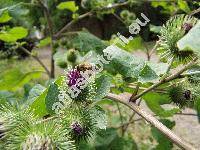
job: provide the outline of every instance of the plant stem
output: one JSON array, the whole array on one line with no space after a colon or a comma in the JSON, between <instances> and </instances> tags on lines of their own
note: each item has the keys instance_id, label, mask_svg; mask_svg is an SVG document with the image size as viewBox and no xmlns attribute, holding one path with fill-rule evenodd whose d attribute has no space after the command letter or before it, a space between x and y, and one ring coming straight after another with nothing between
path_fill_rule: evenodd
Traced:
<instances>
[{"instance_id":1,"label":"plant stem","mask_svg":"<svg viewBox=\"0 0 200 150\"><path fill-rule=\"evenodd\" d=\"M134 120L128 121L128 122L123 124L123 125L116 127L114 128L121 128L121 127L129 125L135 123L135 122L143 120L143 118L139 118ZM180 115L185 116L192 116L197 117L198 115L197 114L189 113L177 113L174 115L178 115L182 116ZM158 115L152 115L156 117Z\"/></svg>"},{"instance_id":2,"label":"plant stem","mask_svg":"<svg viewBox=\"0 0 200 150\"><path fill-rule=\"evenodd\" d=\"M196 58L193 60L180 70L174 74L166 78L165 78L154 84L139 94L134 97L135 98L133 98L129 100L134 101L141 97L148 92L154 89L163 84L173 80L177 78L185 71L189 68L194 65L197 60L197 58Z\"/></svg>"},{"instance_id":3,"label":"plant stem","mask_svg":"<svg viewBox=\"0 0 200 150\"><path fill-rule=\"evenodd\" d=\"M190 16L194 15L198 13L200 13L200 6L199 8L193 11L189 14Z\"/></svg>"},{"instance_id":4,"label":"plant stem","mask_svg":"<svg viewBox=\"0 0 200 150\"><path fill-rule=\"evenodd\" d=\"M123 117L120 109L119 104L120 103L116 102L117 108L120 116L121 126L123 123ZM123 134L123 126L122 128L122 136Z\"/></svg>"},{"instance_id":5,"label":"plant stem","mask_svg":"<svg viewBox=\"0 0 200 150\"><path fill-rule=\"evenodd\" d=\"M21 47L20 47L24 52L36 60L44 69L49 77L51 77L50 71L48 69L44 64L37 56L33 55L31 55L33 54L26 49L27 48Z\"/></svg>"},{"instance_id":6,"label":"plant stem","mask_svg":"<svg viewBox=\"0 0 200 150\"><path fill-rule=\"evenodd\" d=\"M54 48L54 41L53 26L53 22L52 22L49 10L47 7L48 6L45 6L40 0L40 5L42 6L44 13L44 15L46 19L47 23L50 36L51 40L51 65L50 76L51 78L55 78L55 65L54 61L53 56L56 52L56 50Z\"/></svg>"},{"instance_id":7,"label":"plant stem","mask_svg":"<svg viewBox=\"0 0 200 150\"><path fill-rule=\"evenodd\" d=\"M107 96L107 98L111 99L117 102L119 102L127 106L134 111L143 118L156 128L161 132L169 139L173 142L178 146L183 149L190 150L195 150L195 148L188 143L184 141L179 137L173 133L173 132L160 122L154 117L140 108L140 107L133 103L129 103L130 95L128 99L123 96L116 95L111 93L110 92Z\"/></svg>"},{"instance_id":8,"label":"plant stem","mask_svg":"<svg viewBox=\"0 0 200 150\"><path fill-rule=\"evenodd\" d=\"M157 48L159 44L160 41L157 41L153 48L149 53L149 57L151 57L154 52Z\"/></svg>"}]
</instances>

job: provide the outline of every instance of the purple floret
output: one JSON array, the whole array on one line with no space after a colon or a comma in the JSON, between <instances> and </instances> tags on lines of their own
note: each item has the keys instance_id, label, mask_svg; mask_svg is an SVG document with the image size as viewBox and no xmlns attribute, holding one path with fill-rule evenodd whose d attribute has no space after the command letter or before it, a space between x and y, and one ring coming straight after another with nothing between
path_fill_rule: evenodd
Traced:
<instances>
[{"instance_id":1,"label":"purple floret","mask_svg":"<svg viewBox=\"0 0 200 150\"><path fill-rule=\"evenodd\" d=\"M76 122L72 124L72 129L77 135L81 135L83 133L83 129L81 125L77 122Z\"/></svg>"},{"instance_id":2,"label":"purple floret","mask_svg":"<svg viewBox=\"0 0 200 150\"><path fill-rule=\"evenodd\" d=\"M192 29L193 25L188 23L184 23L186 24L183 24L182 28L184 29L186 33L190 31Z\"/></svg>"},{"instance_id":3,"label":"purple floret","mask_svg":"<svg viewBox=\"0 0 200 150\"><path fill-rule=\"evenodd\" d=\"M70 71L68 75L68 80L69 78L68 85L71 86L76 85L78 79L83 77L81 76L80 72L76 69L74 69Z\"/></svg>"}]
</instances>

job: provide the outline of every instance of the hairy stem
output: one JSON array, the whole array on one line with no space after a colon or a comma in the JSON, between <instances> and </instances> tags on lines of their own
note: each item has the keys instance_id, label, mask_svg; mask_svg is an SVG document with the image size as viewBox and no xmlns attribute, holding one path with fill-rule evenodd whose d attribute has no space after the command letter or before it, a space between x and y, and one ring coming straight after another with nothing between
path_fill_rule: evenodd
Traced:
<instances>
[{"instance_id":1,"label":"hairy stem","mask_svg":"<svg viewBox=\"0 0 200 150\"><path fill-rule=\"evenodd\" d=\"M124 124L117 127L114 128L121 128L121 127L129 125L135 123L135 122L143 120L143 118L137 118L139 119L132 120L125 123ZM197 114L189 113L176 113L175 115L186 116L190 116L195 117L199 116ZM153 115L155 117L158 115Z\"/></svg>"},{"instance_id":2,"label":"hairy stem","mask_svg":"<svg viewBox=\"0 0 200 150\"><path fill-rule=\"evenodd\" d=\"M109 93L106 97L117 102L119 102L125 105L131 109L147 121L161 132L169 139L173 142L178 146L183 149L188 150L195 150L195 148L188 143L186 142L176 135L169 129L164 125L160 122L154 117L140 108L140 107L133 103L129 103L130 95L129 98L125 98L124 96L114 95L116 94Z\"/></svg>"}]
</instances>

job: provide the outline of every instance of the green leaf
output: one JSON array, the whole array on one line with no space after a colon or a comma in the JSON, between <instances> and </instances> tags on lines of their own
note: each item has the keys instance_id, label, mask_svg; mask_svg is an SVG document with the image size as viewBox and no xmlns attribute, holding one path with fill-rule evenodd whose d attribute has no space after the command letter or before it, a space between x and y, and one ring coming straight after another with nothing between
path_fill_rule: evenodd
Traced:
<instances>
[{"instance_id":1,"label":"green leaf","mask_svg":"<svg viewBox=\"0 0 200 150\"><path fill-rule=\"evenodd\" d=\"M0 105L7 103L16 104L17 100L17 99L14 93L7 91L0 91Z\"/></svg>"},{"instance_id":2,"label":"green leaf","mask_svg":"<svg viewBox=\"0 0 200 150\"><path fill-rule=\"evenodd\" d=\"M181 10L182 10L187 13L189 13L191 11L189 7L187 2L183 0L178 0L178 4Z\"/></svg>"},{"instance_id":3,"label":"green leaf","mask_svg":"<svg viewBox=\"0 0 200 150\"><path fill-rule=\"evenodd\" d=\"M7 31L1 31L0 34L0 40L7 42L15 42L19 39L25 38L28 34L28 30L22 27L15 27L11 29L10 29Z\"/></svg>"},{"instance_id":4,"label":"green leaf","mask_svg":"<svg viewBox=\"0 0 200 150\"><path fill-rule=\"evenodd\" d=\"M74 37L72 41L74 48L78 49L78 51L79 49L81 53L82 52L86 53L90 51L95 51L97 53L102 53L103 49L107 48L106 47L106 45L103 41L102 43L102 40L88 32L79 32L78 31L77 36Z\"/></svg>"},{"instance_id":5,"label":"green leaf","mask_svg":"<svg viewBox=\"0 0 200 150\"><path fill-rule=\"evenodd\" d=\"M95 82L96 84L96 94L95 99L96 101L100 100L106 96L110 91L111 83L112 78L109 76L105 74L100 75L102 76L97 77Z\"/></svg>"},{"instance_id":6,"label":"green leaf","mask_svg":"<svg viewBox=\"0 0 200 150\"><path fill-rule=\"evenodd\" d=\"M95 126L99 129L106 129L107 125L107 115L106 115L104 110L99 106L94 106L94 107L90 109L90 114L92 117L92 119L93 117L96 123Z\"/></svg>"},{"instance_id":7,"label":"green leaf","mask_svg":"<svg viewBox=\"0 0 200 150\"><path fill-rule=\"evenodd\" d=\"M77 7L74 1L68 1L66 2L62 2L56 7L61 10L62 10L66 9L72 11L72 12L76 12L79 8L78 5Z\"/></svg>"},{"instance_id":8,"label":"green leaf","mask_svg":"<svg viewBox=\"0 0 200 150\"><path fill-rule=\"evenodd\" d=\"M28 98L25 104L27 106L28 106L32 105L36 98L38 98L46 89L46 88L39 84L37 84L30 90Z\"/></svg>"},{"instance_id":9,"label":"green leaf","mask_svg":"<svg viewBox=\"0 0 200 150\"><path fill-rule=\"evenodd\" d=\"M177 44L179 49L183 51L186 50L188 51L189 50L193 51L199 54L200 52L200 37L199 39L200 31L200 20L183 38L179 40Z\"/></svg>"},{"instance_id":10,"label":"green leaf","mask_svg":"<svg viewBox=\"0 0 200 150\"><path fill-rule=\"evenodd\" d=\"M109 46L103 51L109 54L112 58L111 62L109 64L110 68L112 68L116 70L119 74L121 74L126 77L131 77L136 76L137 78L136 74L139 74L138 71L139 70L143 67L144 63L145 62L137 58L128 52L121 49L116 46Z\"/></svg>"},{"instance_id":11,"label":"green leaf","mask_svg":"<svg viewBox=\"0 0 200 150\"><path fill-rule=\"evenodd\" d=\"M137 37L135 37L131 40L129 42L124 48L125 50L130 51L130 52L136 50L140 50L138 49L143 50L144 48L143 43L143 39L139 36Z\"/></svg>"},{"instance_id":12,"label":"green leaf","mask_svg":"<svg viewBox=\"0 0 200 150\"><path fill-rule=\"evenodd\" d=\"M143 98L145 101L148 107L157 115L161 117L170 117L174 115L176 113L180 111L178 108L173 108L169 110L165 110L161 105L166 104L170 104L171 102L171 100L170 100L168 95L166 94L150 93L148 93L144 95Z\"/></svg>"},{"instance_id":13,"label":"green leaf","mask_svg":"<svg viewBox=\"0 0 200 150\"><path fill-rule=\"evenodd\" d=\"M5 11L4 10L0 16L0 23L5 23L11 20L12 18L9 14L8 10Z\"/></svg>"},{"instance_id":14,"label":"green leaf","mask_svg":"<svg viewBox=\"0 0 200 150\"><path fill-rule=\"evenodd\" d=\"M59 92L58 85L54 83L52 83L49 88L47 94L46 99L45 97L45 102L46 108L48 112L48 113L53 114L56 112L53 110L52 109L53 104L57 102L59 102L59 97L58 99Z\"/></svg>"},{"instance_id":15,"label":"green leaf","mask_svg":"<svg viewBox=\"0 0 200 150\"><path fill-rule=\"evenodd\" d=\"M166 63L159 63L147 62L148 66L153 70L154 70L154 71L157 75L158 76L165 74L169 65Z\"/></svg>"},{"instance_id":16,"label":"green leaf","mask_svg":"<svg viewBox=\"0 0 200 150\"><path fill-rule=\"evenodd\" d=\"M58 77L49 87L42 91L40 95L36 97L35 98L32 103L31 105L30 103L30 108L34 111L35 115L40 116L38 117L42 117L50 113L49 112L49 111L51 106L48 103L47 105L47 101L51 103L52 104L54 100L51 98L53 97L49 91L49 88L51 92L52 91L53 93L57 91L54 91L54 87L51 86L52 84L59 85L61 84L62 78L63 77ZM48 93L48 98L47 96ZM49 98L51 99L48 99Z\"/></svg>"},{"instance_id":17,"label":"green leaf","mask_svg":"<svg viewBox=\"0 0 200 150\"><path fill-rule=\"evenodd\" d=\"M162 26L157 26L150 24L150 31L154 33L159 34L162 28Z\"/></svg>"},{"instance_id":18,"label":"green leaf","mask_svg":"<svg viewBox=\"0 0 200 150\"><path fill-rule=\"evenodd\" d=\"M48 114L48 113L46 109L45 97L46 97L48 90L49 89L45 89L40 95L34 98L32 104L30 104L30 108L34 113L36 115L39 117L43 117Z\"/></svg>"},{"instance_id":19,"label":"green leaf","mask_svg":"<svg viewBox=\"0 0 200 150\"><path fill-rule=\"evenodd\" d=\"M39 44L36 46L40 48L46 46L50 44L51 40L50 36L49 38L48 36L47 38L40 40Z\"/></svg>"},{"instance_id":20,"label":"green leaf","mask_svg":"<svg viewBox=\"0 0 200 150\"><path fill-rule=\"evenodd\" d=\"M4 72L0 74L0 90L4 90L15 91L20 88L25 84L29 82L32 79L39 78L41 75L41 71L35 71L23 73L20 69L16 68L14 69L12 69Z\"/></svg>"},{"instance_id":21,"label":"green leaf","mask_svg":"<svg viewBox=\"0 0 200 150\"><path fill-rule=\"evenodd\" d=\"M119 48L115 46L109 46L103 51L105 52L112 56L112 58L111 62L106 66L110 66L109 67L108 71L113 70L113 69L118 73L126 77L131 77L143 83L148 82L155 82L159 77L160 73L162 73L161 68L158 67L158 63L157 65L153 63L147 62L141 59L139 59L130 53ZM157 67L154 68L154 65L155 66ZM158 72L157 74L156 72L157 70ZM155 71L154 70L155 68Z\"/></svg>"},{"instance_id":22,"label":"green leaf","mask_svg":"<svg viewBox=\"0 0 200 150\"><path fill-rule=\"evenodd\" d=\"M146 63L143 68L141 70L139 76L138 81L142 83L153 82L155 79L155 82L158 78L157 73L156 75L155 71L152 70L151 67L149 67Z\"/></svg>"},{"instance_id":23,"label":"green leaf","mask_svg":"<svg viewBox=\"0 0 200 150\"><path fill-rule=\"evenodd\" d=\"M151 131L154 138L157 140L158 144L154 150L171 150L173 147L173 143L164 135L159 130L154 127L152 127ZM161 119L160 121L170 129L172 129L175 125L175 123L176 122L165 119Z\"/></svg>"}]
</instances>

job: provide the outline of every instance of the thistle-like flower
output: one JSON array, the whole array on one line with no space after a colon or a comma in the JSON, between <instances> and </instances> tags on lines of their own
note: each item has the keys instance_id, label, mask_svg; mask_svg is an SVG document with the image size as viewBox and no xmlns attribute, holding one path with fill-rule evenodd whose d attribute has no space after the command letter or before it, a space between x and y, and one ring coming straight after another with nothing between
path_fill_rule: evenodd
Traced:
<instances>
[{"instance_id":1,"label":"thistle-like flower","mask_svg":"<svg viewBox=\"0 0 200 150\"><path fill-rule=\"evenodd\" d=\"M93 100L95 95L96 86L95 85L94 78L92 77L91 70L92 69L91 65L87 65L83 64L80 65L79 65L74 69L68 71L67 76L67 84L68 86L73 88L74 86L77 90L81 91L77 94L79 95L72 99L76 101L86 102L86 101L88 102ZM85 73L86 73L86 75L82 75ZM91 71L88 71L89 70Z\"/></svg>"},{"instance_id":2,"label":"thistle-like flower","mask_svg":"<svg viewBox=\"0 0 200 150\"><path fill-rule=\"evenodd\" d=\"M74 150L75 146L73 145L73 141L68 140L67 134L68 132L64 129L56 124L55 122L51 121L50 122L46 122L34 123L31 125L23 125L13 131L8 138L6 142L6 149L11 150L9 149L16 150L22 149L25 150L56 150L54 149L63 150L65 149L70 150Z\"/></svg>"},{"instance_id":3,"label":"thistle-like flower","mask_svg":"<svg viewBox=\"0 0 200 150\"><path fill-rule=\"evenodd\" d=\"M76 143L78 143L82 140L86 140L92 136L96 131L95 124L96 123L94 119L91 116L89 110L88 110L85 108L75 108L75 107L73 108L64 110L63 113L60 118L60 121L63 127L69 131L69 135L70 135L73 141L74 139Z\"/></svg>"},{"instance_id":4,"label":"thistle-like flower","mask_svg":"<svg viewBox=\"0 0 200 150\"><path fill-rule=\"evenodd\" d=\"M79 122L74 122L73 124L72 122L71 128L75 134L79 136L83 134L84 133L84 129L83 128Z\"/></svg>"},{"instance_id":5,"label":"thistle-like flower","mask_svg":"<svg viewBox=\"0 0 200 150\"><path fill-rule=\"evenodd\" d=\"M194 97L195 99L193 92L189 89L188 89L182 85L178 84L180 85L172 85L169 90L169 92L168 90L169 96L172 101L173 102L178 106L182 108L188 106L190 106L194 101Z\"/></svg>"},{"instance_id":6,"label":"thistle-like flower","mask_svg":"<svg viewBox=\"0 0 200 150\"><path fill-rule=\"evenodd\" d=\"M188 23L184 23L182 26L182 27L185 32L186 33L187 33L192 29L193 25L194 24Z\"/></svg>"},{"instance_id":7,"label":"thistle-like flower","mask_svg":"<svg viewBox=\"0 0 200 150\"><path fill-rule=\"evenodd\" d=\"M161 34L159 38L160 44L158 49L161 54L161 57L164 58L170 59L175 58L173 59L182 62L187 62L187 61L192 59L195 55L194 52L188 50L182 51L179 50L177 46L177 42L186 34L187 34L192 27L197 23L197 19L193 17L185 15L178 15L176 16L171 18L163 27L161 31Z\"/></svg>"}]
</instances>

